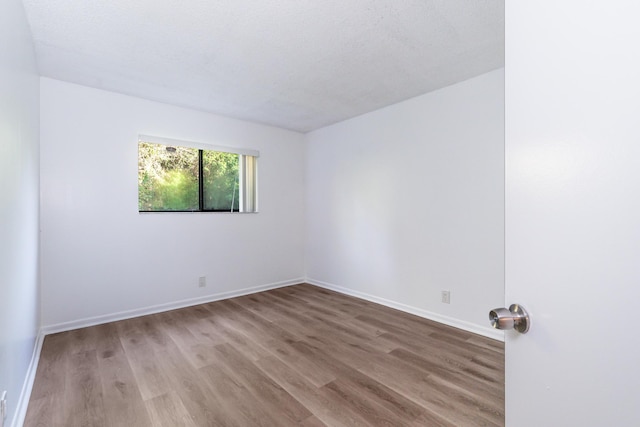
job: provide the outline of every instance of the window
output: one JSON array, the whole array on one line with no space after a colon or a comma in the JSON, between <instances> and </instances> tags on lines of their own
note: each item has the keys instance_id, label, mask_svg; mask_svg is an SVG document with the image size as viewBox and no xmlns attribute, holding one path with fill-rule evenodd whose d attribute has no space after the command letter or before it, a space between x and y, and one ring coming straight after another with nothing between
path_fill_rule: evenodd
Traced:
<instances>
[{"instance_id":1,"label":"window","mask_svg":"<svg viewBox=\"0 0 640 427\"><path fill-rule=\"evenodd\" d=\"M194 143L141 135L138 142L138 207L140 212L257 212L257 199L256 176L258 152L224 147L215 147Z\"/></svg>"}]
</instances>

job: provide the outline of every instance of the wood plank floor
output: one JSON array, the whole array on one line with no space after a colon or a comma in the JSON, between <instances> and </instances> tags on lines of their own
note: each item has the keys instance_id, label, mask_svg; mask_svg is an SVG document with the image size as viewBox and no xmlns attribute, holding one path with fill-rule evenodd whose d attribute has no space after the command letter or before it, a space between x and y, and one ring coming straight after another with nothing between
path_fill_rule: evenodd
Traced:
<instances>
[{"instance_id":1,"label":"wood plank floor","mask_svg":"<svg viewBox=\"0 0 640 427\"><path fill-rule=\"evenodd\" d=\"M502 343L362 300L303 284L252 295L46 336L24 426L172 426L504 426L504 355Z\"/></svg>"}]
</instances>

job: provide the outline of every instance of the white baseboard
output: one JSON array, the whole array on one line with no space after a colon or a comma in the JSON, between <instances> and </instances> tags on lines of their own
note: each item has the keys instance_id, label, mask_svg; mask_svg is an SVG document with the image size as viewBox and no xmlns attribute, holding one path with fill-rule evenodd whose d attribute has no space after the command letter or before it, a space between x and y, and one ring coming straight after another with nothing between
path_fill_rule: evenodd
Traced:
<instances>
[{"instance_id":1,"label":"white baseboard","mask_svg":"<svg viewBox=\"0 0 640 427\"><path fill-rule=\"evenodd\" d=\"M55 324L43 326L42 331L44 335L67 331L112 322L156 313L173 310L220 300L232 298L245 295L297 284L305 282L305 278L298 278L285 281L262 285L233 291L211 294L206 296L188 299L131 310L104 315Z\"/></svg>"},{"instance_id":2,"label":"white baseboard","mask_svg":"<svg viewBox=\"0 0 640 427\"><path fill-rule=\"evenodd\" d=\"M14 415L13 422L9 425L12 427L21 427L23 426L34 382L38 365L44 339L44 335L41 329L35 340L32 356L23 385L17 404L16 411Z\"/></svg>"},{"instance_id":3,"label":"white baseboard","mask_svg":"<svg viewBox=\"0 0 640 427\"><path fill-rule=\"evenodd\" d=\"M437 322L473 333L493 339L504 342L504 333L489 327L484 327L468 322L415 307L365 293L346 288L322 281L307 278L305 282L316 286L376 303Z\"/></svg>"}]
</instances>

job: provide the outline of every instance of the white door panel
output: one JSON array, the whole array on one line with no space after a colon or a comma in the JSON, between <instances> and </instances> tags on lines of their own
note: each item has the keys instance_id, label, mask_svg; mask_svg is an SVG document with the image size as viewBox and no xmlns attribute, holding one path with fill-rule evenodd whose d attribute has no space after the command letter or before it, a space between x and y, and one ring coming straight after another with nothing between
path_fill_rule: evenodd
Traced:
<instances>
[{"instance_id":1,"label":"white door panel","mask_svg":"<svg viewBox=\"0 0 640 427\"><path fill-rule=\"evenodd\" d=\"M521 303L532 316L531 330L524 336L511 331L506 334L506 426L640 426L640 337L635 306L640 300L640 5L634 1L506 1L506 230L506 304Z\"/></svg>"}]
</instances>

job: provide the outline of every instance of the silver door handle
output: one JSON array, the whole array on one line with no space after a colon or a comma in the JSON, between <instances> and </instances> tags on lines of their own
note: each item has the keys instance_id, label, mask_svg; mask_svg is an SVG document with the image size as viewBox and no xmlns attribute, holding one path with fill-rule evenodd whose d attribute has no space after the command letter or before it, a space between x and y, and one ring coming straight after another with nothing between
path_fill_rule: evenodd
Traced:
<instances>
[{"instance_id":1,"label":"silver door handle","mask_svg":"<svg viewBox=\"0 0 640 427\"><path fill-rule=\"evenodd\" d=\"M512 304L509 309L503 308L498 308L494 309L489 312L489 318L493 328L503 330L514 329L519 332L524 334L529 330L530 324L530 319L526 310L521 306L517 304Z\"/></svg>"}]
</instances>

